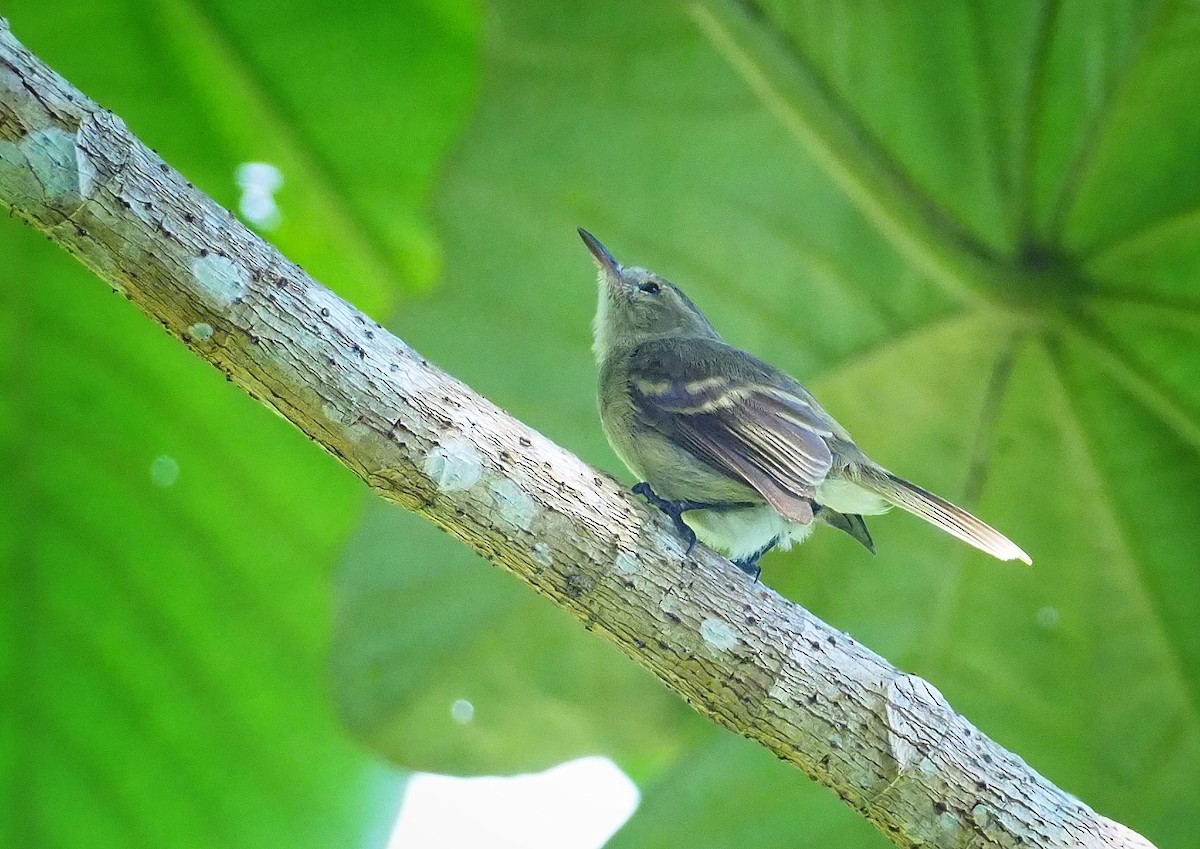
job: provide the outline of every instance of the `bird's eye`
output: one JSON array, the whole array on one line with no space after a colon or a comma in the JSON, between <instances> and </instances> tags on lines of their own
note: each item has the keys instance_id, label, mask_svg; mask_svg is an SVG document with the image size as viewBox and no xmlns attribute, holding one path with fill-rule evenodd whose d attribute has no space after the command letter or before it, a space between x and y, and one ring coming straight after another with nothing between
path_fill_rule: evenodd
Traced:
<instances>
[{"instance_id":1,"label":"bird's eye","mask_svg":"<svg viewBox=\"0 0 1200 849\"><path fill-rule=\"evenodd\" d=\"M639 287L640 291L653 295L660 294L661 288L657 283L650 281L640 283Z\"/></svg>"}]
</instances>

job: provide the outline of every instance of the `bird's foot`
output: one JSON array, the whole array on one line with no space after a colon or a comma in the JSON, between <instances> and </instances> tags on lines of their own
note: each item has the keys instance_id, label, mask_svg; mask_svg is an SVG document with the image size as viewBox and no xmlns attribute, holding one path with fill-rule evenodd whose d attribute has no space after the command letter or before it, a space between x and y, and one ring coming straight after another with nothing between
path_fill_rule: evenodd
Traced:
<instances>
[{"instance_id":1,"label":"bird's foot","mask_svg":"<svg viewBox=\"0 0 1200 849\"><path fill-rule=\"evenodd\" d=\"M735 566L746 574L753 578L755 584L759 581L762 569L758 561L767 553L777 545L779 541L779 537L775 537L765 546L752 554L740 559L732 561Z\"/></svg>"},{"instance_id":2,"label":"bird's foot","mask_svg":"<svg viewBox=\"0 0 1200 849\"><path fill-rule=\"evenodd\" d=\"M648 482L642 481L632 488L633 493L640 495L671 518L678 533L687 543L685 555L691 553L697 540L695 531L683 521L682 513L695 510L729 510L758 506L752 502L707 502L680 500L674 501L663 499L655 493Z\"/></svg>"},{"instance_id":3,"label":"bird's foot","mask_svg":"<svg viewBox=\"0 0 1200 849\"><path fill-rule=\"evenodd\" d=\"M754 583L758 583L760 579L762 568L757 561L757 555L753 555L742 559L733 561L734 565L741 571L749 576L753 579Z\"/></svg>"},{"instance_id":4,"label":"bird's foot","mask_svg":"<svg viewBox=\"0 0 1200 849\"><path fill-rule=\"evenodd\" d=\"M705 506L696 502L682 501L669 501L658 496L648 482L641 482L633 487L632 491L636 494L640 495L671 518L677 531L687 544L685 555L691 553L697 540L694 530L683 521L682 514L688 510L695 509L700 509Z\"/></svg>"}]
</instances>

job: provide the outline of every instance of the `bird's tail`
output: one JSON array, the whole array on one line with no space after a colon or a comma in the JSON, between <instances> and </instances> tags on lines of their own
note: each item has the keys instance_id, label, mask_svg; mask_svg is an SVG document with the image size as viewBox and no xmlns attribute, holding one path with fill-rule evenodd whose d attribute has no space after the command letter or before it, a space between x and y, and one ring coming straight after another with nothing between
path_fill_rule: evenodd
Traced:
<instances>
[{"instance_id":1,"label":"bird's tail","mask_svg":"<svg viewBox=\"0 0 1200 849\"><path fill-rule=\"evenodd\" d=\"M1001 560L1020 560L1031 566L1032 562L1027 554L1002 534L961 508L940 497L881 468L860 466L856 471L855 483L877 494L889 503L917 516L963 541Z\"/></svg>"}]
</instances>

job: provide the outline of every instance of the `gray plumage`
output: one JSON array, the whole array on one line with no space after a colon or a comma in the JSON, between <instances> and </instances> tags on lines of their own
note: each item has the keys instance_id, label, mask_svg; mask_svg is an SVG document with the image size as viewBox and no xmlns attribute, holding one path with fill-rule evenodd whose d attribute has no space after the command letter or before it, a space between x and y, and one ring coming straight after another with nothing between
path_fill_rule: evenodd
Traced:
<instances>
[{"instance_id":1,"label":"gray plumage","mask_svg":"<svg viewBox=\"0 0 1200 849\"><path fill-rule=\"evenodd\" d=\"M725 552L755 575L757 557L774 545L785 548L808 537L818 519L845 532L875 551L862 516L881 513L896 505L999 559L1032 561L1008 539L966 511L880 468L857 447L848 434L796 380L765 362L724 342L710 322L680 289L658 275L641 268L623 268L589 232L579 231L599 265L599 301L594 327L594 349L600 370L599 400L601 419L610 444L629 468L652 488L654 501L671 512L707 544Z\"/></svg>"}]
</instances>

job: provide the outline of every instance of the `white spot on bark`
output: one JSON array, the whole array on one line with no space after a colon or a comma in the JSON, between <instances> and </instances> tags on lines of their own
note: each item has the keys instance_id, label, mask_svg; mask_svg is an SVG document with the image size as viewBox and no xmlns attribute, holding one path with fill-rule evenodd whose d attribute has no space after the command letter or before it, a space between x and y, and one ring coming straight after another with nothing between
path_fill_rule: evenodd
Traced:
<instances>
[{"instance_id":1,"label":"white spot on bark","mask_svg":"<svg viewBox=\"0 0 1200 849\"><path fill-rule=\"evenodd\" d=\"M464 491L469 489L479 481L483 473L483 461L479 454L469 442L461 437L453 436L437 446L427 455L424 465L424 472L440 491L447 492Z\"/></svg>"},{"instance_id":2,"label":"white spot on bark","mask_svg":"<svg viewBox=\"0 0 1200 849\"><path fill-rule=\"evenodd\" d=\"M213 336L214 330L212 326L205 322L198 322L191 325L186 329L189 337L196 341L206 341Z\"/></svg>"},{"instance_id":3,"label":"white spot on bark","mask_svg":"<svg viewBox=\"0 0 1200 849\"><path fill-rule=\"evenodd\" d=\"M450 713L452 720L461 725L469 724L474 719L475 710L474 705L469 701L465 699L457 699L451 704Z\"/></svg>"},{"instance_id":4,"label":"white spot on bark","mask_svg":"<svg viewBox=\"0 0 1200 849\"><path fill-rule=\"evenodd\" d=\"M178 462L172 457L165 455L160 455L153 460L150 467L150 478L155 485L165 488L172 486L178 479L180 468Z\"/></svg>"},{"instance_id":5,"label":"white spot on bark","mask_svg":"<svg viewBox=\"0 0 1200 849\"><path fill-rule=\"evenodd\" d=\"M990 822L992 818L992 813L990 808L986 805L979 803L974 806L971 811L972 820L980 827L986 827Z\"/></svg>"},{"instance_id":6,"label":"white spot on bark","mask_svg":"<svg viewBox=\"0 0 1200 849\"><path fill-rule=\"evenodd\" d=\"M954 812L947 810L938 817L938 823L940 827L947 831L956 830L960 825L960 819Z\"/></svg>"},{"instance_id":7,"label":"white spot on bark","mask_svg":"<svg viewBox=\"0 0 1200 849\"><path fill-rule=\"evenodd\" d=\"M91 197L94 192L96 181L96 169L90 157L78 143L77 139L75 149L76 166L78 174L78 191L81 198L86 199Z\"/></svg>"},{"instance_id":8,"label":"white spot on bark","mask_svg":"<svg viewBox=\"0 0 1200 849\"><path fill-rule=\"evenodd\" d=\"M889 681L886 692L886 715L890 748L900 773L924 762L930 752L939 745L947 730L959 718L937 689L923 679L912 675L903 675ZM918 724L917 720L924 716L932 717L934 721L928 724Z\"/></svg>"},{"instance_id":9,"label":"white spot on bark","mask_svg":"<svg viewBox=\"0 0 1200 849\"><path fill-rule=\"evenodd\" d=\"M614 560L615 567L621 572L627 574L632 574L638 571L639 567L639 563L636 557L626 551L621 551L616 556Z\"/></svg>"},{"instance_id":10,"label":"white spot on bark","mask_svg":"<svg viewBox=\"0 0 1200 849\"><path fill-rule=\"evenodd\" d=\"M87 154L78 147L76 135L57 128L33 131L18 142L0 141L0 183L8 186L11 194L39 203L86 198L92 193L95 181L95 168Z\"/></svg>"},{"instance_id":11,"label":"white spot on bark","mask_svg":"<svg viewBox=\"0 0 1200 849\"><path fill-rule=\"evenodd\" d=\"M22 142L26 160L47 199L56 200L72 195L85 196L80 183L80 172L78 164L78 150L75 143L75 135L56 128L31 132Z\"/></svg>"},{"instance_id":12,"label":"white spot on bark","mask_svg":"<svg viewBox=\"0 0 1200 849\"><path fill-rule=\"evenodd\" d=\"M194 278L204 294L217 306L227 307L241 300L245 295L248 282L247 271L227 257L210 253L194 258L191 263L191 270Z\"/></svg>"},{"instance_id":13,"label":"white spot on bark","mask_svg":"<svg viewBox=\"0 0 1200 849\"><path fill-rule=\"evenodd\" d=\"M553 562L549 546L541 542L537 542L531 548L531 555L535 561L547 567L551 566Z\"/></svg>"},{"instance_id":14,"label":"white spot on bark","mask_svg":"<svg viewBox=\"0 0 1200 849\"><path fill-rule=\"evenodd\" d=\"M501 478L490 486L494 498L497 515L501 520L512 527L523 530L529 530L537 513L537 506L533 499L515 482L507 478Z\"/></svg>"},{"instance_id":15,"label":"white spot on bark","mask_svg":"<svg viewBox=\"0 0 1200 849\"><path fill-rule=\"evenodd\" d=\"M843 740L841 736L834 733L827 738L827 742L830 747L835 750L841 749L843 746Z\"/></svg>"},{"instance_id":16,"label":"white spot on bark","mask_svg":"<svg viewBox=\"0 0 1200 849\"><path fill-rule=\"evenodd\" d=\"M714 651L726 651L733 648L739 640L728 623L710 616L702 621L700 631L706 645Z\"/></svg>"}]
</instances>

